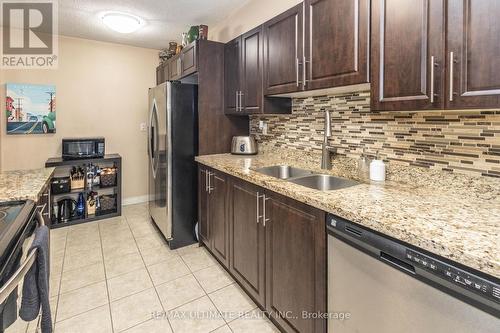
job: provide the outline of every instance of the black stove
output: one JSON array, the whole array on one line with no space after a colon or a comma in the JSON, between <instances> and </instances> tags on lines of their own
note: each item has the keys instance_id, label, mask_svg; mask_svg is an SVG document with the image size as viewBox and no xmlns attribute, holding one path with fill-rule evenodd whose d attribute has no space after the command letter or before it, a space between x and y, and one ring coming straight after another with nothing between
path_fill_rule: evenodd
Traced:
<instances>
[{"instance_id":1,"label":"black stove","mask_svg":"<svg viewBox=\"0 0 500 333\"><path fill-rule=\"evenodd\" d=\"M0 263L3 263L0 267L0 280L4 269L4 263L7 263L9 258L12 254L12 249L21 241L22 243L23 234L25 234L30 220L31 220L35 210L35 203L29 200L27 201L16 201L0 203Z\"/></svg>"}]
</instances>

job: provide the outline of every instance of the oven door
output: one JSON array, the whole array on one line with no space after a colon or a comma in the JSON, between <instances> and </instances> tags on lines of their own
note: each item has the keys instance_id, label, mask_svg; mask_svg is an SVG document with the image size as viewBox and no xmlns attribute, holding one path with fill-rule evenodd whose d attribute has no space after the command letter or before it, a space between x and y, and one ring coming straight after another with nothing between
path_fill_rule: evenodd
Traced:
<instances>
[{"instance_id":1,"label":"oven door","mask_svg":"<svg viewBox=\"0 0 500 333\"><path fill-rule=\"evenodd\" d=\"M44 225L43 218L38 208L35 208L30 215L29 219L22 231L18 234L17 238L13 241L13 246L9 248L10 252L5 263L2 266L2 275L0 279L0 332L4 332L9 327L15 328L12 332L17 332L19 327L19 332L25 332L28 324L18 318L19 308L22 290L22 281L24 281L24 274L28 271L29 267L21 272L22 268L28 259L28 251L34 239L34 231L38 225ZM40 320L40 315L36 320L35 326L37 327L37 333ZM33 327L31 323L30 328Z\"/></svg>"}]
</instances>

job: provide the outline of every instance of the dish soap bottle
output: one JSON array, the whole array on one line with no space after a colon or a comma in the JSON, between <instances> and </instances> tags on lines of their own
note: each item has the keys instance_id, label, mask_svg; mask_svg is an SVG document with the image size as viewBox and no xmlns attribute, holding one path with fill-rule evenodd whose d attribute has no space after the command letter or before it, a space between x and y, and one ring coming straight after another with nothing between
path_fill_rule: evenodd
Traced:
<instances>
[{"instance_id":1,"label":"dish soap bottle","mask_svg":"<svg viewBox=\"0 0 500 333\"><path fill-rule=\"evenodd\" d=\"M375 181L385 181L386 177L386 169L385 164L383 160L379 159L379 154L377 151L376 157L370 164L370 180Z\"/></svg>"},{"instance_id":2,"label":"dish soap bottle","mask_svg":"<svg viewBox=\"0 0 500 333\"><path fill-rule=\"evenodd\" d=\"M368 157L366 156L365 152L365 148L363 148L363 152L358 161L358 176L361 180L365 180L369 178L370 166L370 161Z\"/></svg>"}]
</instances>

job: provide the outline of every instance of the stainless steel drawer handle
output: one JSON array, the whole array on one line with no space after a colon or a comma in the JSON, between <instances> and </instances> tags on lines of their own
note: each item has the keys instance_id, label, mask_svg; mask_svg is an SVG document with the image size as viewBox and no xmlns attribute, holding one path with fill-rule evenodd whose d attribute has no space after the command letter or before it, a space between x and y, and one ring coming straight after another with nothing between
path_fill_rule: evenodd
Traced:
<instances>
[{"instance_id":1,"label":"stainless steel drawer handle","mask_svg":"<svg viewBox=\"0 0 500 333\"><path fill-rule=\"evenodd\" d=\"M209 195L211 193L213 189L211 185L211 177L213 174L212 172L208 172L208 191Z\"/></svg>"},{"instance_id":2,"label":"stainless steel drawer handle","mask_svg":"<svg viewBox=\"0 0 500 333\"><path fill-rule=\"evenodd\" d=\"M300 62L298 58L296 58L296 85L298 88L300 84L299 73L299 68Z\"/></svg>"},{"instance_id":3,"label":"stainless steel drawer handle","mask_svg":"<svg viewBox=\"0 0 500 333\"><path fill-rule=\"evenodd\" d=\"M452 102L454 98L454 62L455 64L454 56L454 52L450 52L449 67L450 76L449 79L449 101Z\"/></svg>"},{"instance_id":4,"label":"stainless steel drawer handle","mask_svg":"<svg viewBox=\"0 0 500 333\"><path fill-rule=\"evenodd\" d=\"M258 225L259 223L259 221L261 217L260 215L259 204L260 196L259 192L257 192L256 197L256 221Z\"/></svg>"},{"instance_id":5,"label":"stainless steel drawer handle","mask_svg":"<svg viewBox=\"0 0 500 333\"><path fill-rule=\"evenodd\" d=\"M435 99L435 66L436 68L438 64L435 61L435 57L433 56L431 56L431 60L430 85L430 102L431 104L434 103Z\"/></svg>"},{"instance_id":6,"label":"stainless steel drawer handle","mask_svg":"<svg viewBox=\"0 0 500 333\"><path fill-rule=\"evenodd\" d=\"M204 172L205 176L205 192L208 192L208 172L206 169L205 171L201 171Z\"/></svg>"},{"instance_id":7,"label":"stainless steel drawer handle","mask_svg":"<svg viewBox=\"0 0 500 333\"><path fill-rule=\"evenodd\" d=\"M267 195L263 195L263 216L262 214L263 220L263 224L264 228L266 226L266 222L270 222L270 219L266 217L266 201L270 199L265 196Z\"/></svg>"},{"instance_id":8,"label":"stainless steel drawer handle","mask_svg":"<svg viewBox=\"0 0 500 333\"><path fill-rule=\"evenodd\" d=\"M307 63L309 63L309 62L306 58L306 56L304 56L303 59L303 86L306 87L308 81L307 78Z\"/></svg>"},{"instance_id":9,"label":"stainless steel drawer handle","mask_svg":"<svg viewBox=\"0 0 500 333\"><path fill-rule=\"evenodd\" d=\"M238 113L239 109L239 95L237 90L235 93L236 99L235 105L235 109Z\"/></svg>"}]
</instances>

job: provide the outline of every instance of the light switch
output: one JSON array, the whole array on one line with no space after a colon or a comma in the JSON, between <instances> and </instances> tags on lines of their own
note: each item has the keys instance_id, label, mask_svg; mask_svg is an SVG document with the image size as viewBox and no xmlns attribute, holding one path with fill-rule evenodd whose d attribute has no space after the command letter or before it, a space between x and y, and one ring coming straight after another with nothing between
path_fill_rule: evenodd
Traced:
<instances>
[{"instance_id":1,"label":"light switch","mask_svg":"<svg viewBox=\"0 0 500 333\"><path fill-rule=\"evenodd\" d=\"M147 127L145 122L141 122L143 123L140 123L140 131L143 132L147 130Z\"/></svg>"}]
</instances>

